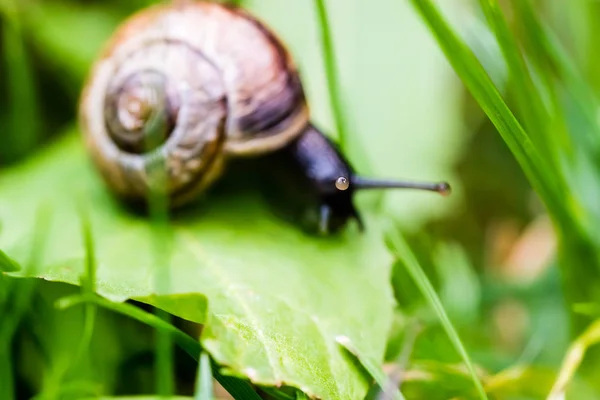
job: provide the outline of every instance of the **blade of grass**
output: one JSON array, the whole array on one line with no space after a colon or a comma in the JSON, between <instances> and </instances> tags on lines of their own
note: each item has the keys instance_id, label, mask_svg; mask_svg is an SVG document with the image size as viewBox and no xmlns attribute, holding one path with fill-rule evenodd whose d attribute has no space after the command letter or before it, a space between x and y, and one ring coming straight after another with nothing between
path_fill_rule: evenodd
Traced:
<instances>
[{"instance_id":1,"label":"blade of grass","mask_svg":"<svg viewBox=\"0 0 600 400\"><path fill-rule=\"evenodd\" d=\"M5 161L13 161L25 155L37 143L40 132L40 114L32 64L28 56L23 37L19 3L14 0L3 0L0 4L4 18L2 40L2 48L5 55L6 81L8 97L7 105L9 118L7 126L3 135L3 145L0 149L0 157L5 158Z\"/></svg>"},{"instance_id":2,"label":"blade of grass","mask_svg":"<svg viewBox=\"0 0 600 400\"><path fill-rule=\"evenodd\" d=\"M0 250L0 272L16 272L20 270L20 266L13 260Z\"/></svg>"},{"instance_id":3,"label":"blade of grass","mask_svg":"<svg viewBox=\"0 0 600 400\"><path fill-rule=\"evenodd\" d=\"M69 382L67 378L69 372L79 367L80 363L85 360L86 352L90 347L95 325L97 307L92 303L83 303L83 331L78 345L75 352L64 359L60 360L51 370L51 371L45 378L42 390L37 396L41 399L55 398L65 391L74 382ZM88 210L82 196L80 197L77 204L77 209L79 214L81 226L81 231L86 259L85 266L85 271L80 280L81 292L82 296L92 296L95 292L96 268L95 247L94 247Z\"/></svg>"},{"instance_id":4,"label":"blade of grass","mask_svg":"<svg viewBox=\"0 0 600 400\"><path fill-rule=\"evenodd\" d=\"M317 14L317 18L320 31L321 44L330 102L336 128L338 135L338 140L340 147L345 148L347 141L347 131L343 115L338 74L337 72L338 66L336 59L327 10L324 0L315 0L315 6Z\"/></svg>"},{"instance_id":5,"label":"blade of grass","mask_svg":"<svg viewBox=\"0 0 600 400\"><path fill-rule=\"evenodd\" d=\"M405 331L405 335L404 342L402 346L402 350L397 359L393 370L388 375L387 382L378 395L376 400L386 400L391 399L396 389L400 391L403 379L403 375L407 368L417 337L420 332L420 326L416 324L416 321L413 322Z\"/></svg>"},{"instance_id":6,"label":"blade of grass","mask_svg":"<svg viewBox=\"0 0 600 400\"><path fill-rule=\"evenodd\" d=\"M348 337L344 336L337 336L336 341L341 347L355 358L376 382L380 389L385 389L388 381L387 375L385 373L375 362L361 354ZM404 397L397 387L391 394L391 399L404 400Z\"/></svg>"},{"instance_id":7,"label":"blade of grass","mask_svg":"<svg viewBox=\"0 0 600 400\"><path fill-rule=\"evenodd\" d=\"M343 108L339 77L338 72L338 64L336 58L335 51L327 9L324 0L314 0L321 42L322 54L329 95L329 100L331 107L336 130L338 134L338 143L340 148L345 152L349 152L349 134L347 124L343 114ZM370 174L371 168L366 154L360 154L363 173ZM373 204L375 208L381 207L384 196L382 192L373 194ZM354 148L361 148L359 143L354 143ZM357 142L359 138L353 137L353 141Z\"/></svg>"},{"instance_id":8,"label":"blade of grass","mask_svg":"<svg viewBox=\"0 0 600 400\"><path fill-rule=\"evenodd\" d=\"M513 1L515 9L519 11L515 14L520 18L520 25L525 33L523 37L530 38L530 50L538 59L538 63L547 63L550 67L545 70L551 72L568 88L573 92L577 107L582 110L590 125L597 126L596 111L598 104L598 100L581 73L574 64L571 57L546 25L539 18L530 0L525 1ZM593 141L593 148L597 149L600 144L600 139L595 135L588 135ZM592 133L586 130L585 134Z\"/></svg>"},{"instance_id":9,"label":"blade of grass","mask_svg":"<svg viewBox=\"0 0 600 400\"><path fill-rule=\"evenodd\" d=\"M212 381L212 374L209 355L205 352L202 352L200 358L197 377L197 385L194 398L196 400L213 400L214 398L213 388Z\"/></svg>"},{"instance_id":10,"label":"blade of grass","mask_svg":"<svg viewBox=\"0 0 600 400\"><path fill-rule=\"evenodd\" d=\"M4 316L0 325L0 343L7 343L13 335L16 328L23 315L28 309L30 301L38 282L34 279L19 279L17 282L18 288L12 300L12 309ZM30 259L27 262L25 269L26 276L35 276L35 272L45 251L45 246L47 242L47 237L50 227L52 214L49 207L44 204L39 209L35 221L34 236L31 245Z\"/></svg>"},{"instance_id":11,"label":"blade of grass","mask_svg":"<svg viewBox=\"0 0 600 400\"><path fill-rule=\"evenodd\" d=\"M82 236L84 240L84 245L86 257L86 272L81 281L82 294L91 296L95 293L96 279L96 262L95 249L89 217L89 214L83 202L80 202L80 213ZM97 307L91 303L86 303L84 306L84 325L82 337L76 357L72 365L75 365L82 360L85 355L85 351L89 348L94 330Z\"/></svg>"},{"instance_id":12,"label":"blade of grass","mask_svg":"<svg viewBox=\"0 0 600 400\"><path fill-rule=\"evenodd\" d=\"M88 296L77 295L61 299L57 302L56 307L60 309L64 309L88 302L92 303L103 308L129 317L154 328L168 333L177 345L197 361L199 361L202 350L199 342L174 326L155 315L142 310L130 304L124 303L114 303L96 295ZM236 399L260 400L261 399L248 382L228 376L222 375L219 371L219 367L213 363L213 374L216 380Z\"/></svg>"},{"instance_id":13,"label":"blade of grass","mask_svg":"<svg viewBox=\"0 0 600 400\"><path fill-rule=\"evenodd\" d=\"M290 395L281 391L276 388L263 388L262 387L261 392L265 393L271 400L293 400L297 397Z\"/></svg>"},{"instance_id":14,"label":"blade of grass","mask_svg":"<svg viewBox=\"0 0 600 400\"><path fill-rule=\"evenodd\" d=\"M114 303L99 296L95 295L76 295L63 298L55 303L56 308L64 310L85 303L91 303L108 310L127 316L151 327L169 332L180 347L198 362L201 351L200 343L171 324L163 320L155 315L142 310L128 303Z\"/></svg>"},{"instance_id":15,"label":"blade of grass","mask_svg":"<svg viewBox=\"0 0 600 400\"><path fill-rule=\"evenodd\" d=\"M306 394L302 392L298 391L297 393L296 391L296 400L308 400L308 398Z\"/></svg>"},{"instance_id":16,"label":"blade of grass","mask_svg":"<svg viewBox=\"0 0 600 400\"><path fill-rule=\"evenodd\" d=\"M48 396L46 393L41 393L31 398L30 400L46 400L56 398L89 398L86 396L94 396L95 399L100 398L103 389L101 385L83 381L76 381L63 384L60 386L55 395Z\"/></svg>"},{"instance_id":17,"label":"blade of grass","mask_svg":"<svg viewBox=\"0 0 600 400\"><path fill-rule=\"evenodd\" d=\"M589 328L570 345L564 360L557 379L554 384L546 400L553 400L564 399L567 388L580 365L588 349L592 346L600 343L600 319L592 324Z\"/></svg>"},{"instance_id":18,"label":"blade of grass","mask_svg":"<svg viewBox=\"0 0 600 400\"><path fill-rule=\"evenodd\" d=\"M148 202L150 210L151 231L154 244L155 273L154 278L155 292L159 294L168 293L171 285L170 266L170 261L172 249L172 233L169 226L169 216L168 174L165 158L159 157L148 167L149 183ZM155 348L156 358L155 367L157 378L157 394L164 396L171 396L174 391L174 381L173 348L169 333L160 329L155 332L156 336L156 344ZM168 323L172 322L170 314L159 308L155 308L156 315ZM156 140L156 136L148 133L144 136L149 140L147 144L151 149L156 144L150 142Z\"/></svg>"},{"instance_id":19,"label":"blade of grass","mask_svg":"<svg viewBox=\"0 0 600 400\"><path fill-rule=\"evenodd\" d=\"M509 68L510 76L513 80L518 106L522 111L521 115L528 133L532 135L536 145L554 161L548 164L556 174L557 170L557 145L550 146L555 136L548 133L548 122L551 116L546 110L542 99L531 76L524 57L519 48L516 37L511 31L497 0L479 0L480 6L491 29L494 33L503 55ZM547 89L552 90L552 82L547 79L543 79ZM539 71L544 73L545 69Z\"/></svg>"},{"instance_id":20,"label":"blade of grass","mask_svg":"<svg viewBox=\"0 0 600 400\"><path fill-rule=\"evenodd\" d=\"M486 382L486 388L488 392L500 399L506 398L516 391L518 395L526 395L520 387L525 387L528 398L543 399L550 389L552 382L555 378L555 372L549 367L547 368L523 365L516 365L503 370L488 378ZM535 386L530 384L535 381Z\"/></svg>"},{"instance_id":21,"label":"blade of grass","mask_svg":"<svg viewBox=\"0 0 600 400\"><path fill-rule=\"evenodd\" d=\"M557 167L556 171L560 170L560 160L559 155L573 155L572 143L569 137L564 112L564 108L561 103L554 78L555 65L547 56L545 49L547 42L541 31L534 26L530 26L529 15L532 6L529 0L513 2L515 18L525 33L522 42L528 56L528 61L532 62L536 72L541 79L549 101L550 110L540 117L548 121L545 134L542 141L536 142L536 145L548 151L549 155L553 156L554 163L553 167ZM535 91L536 87L525 87L519 85L517 88L519 92ZM520 53L514 35L510 35L513 40L513 52ZM555 147L551 148L545 144L551 144ZM500 12L498 18L504 19ZM539 103L539 96L536 96Z\"/></svg>"},{"instance_id":22,"label":"blade of grass","mask_svg":"<svg viewBox=\"0 0 600 400\"><path fill-rule=\"evenodd\" d=\"M0 371L3 371L0 375L0 398L4 399L11 400L15 398L14 382L14 375L12 361L12 353L11 348L3 344L0 348Z\"/></svg>"},{"instance_id":23,"label":"blade of grass","mask_svg":"<svg viewBox=\"0 0 600 400\"><path fill-rule=\"evenodd\" d=\"M0 379L0 398L12 399L14 396L14 382L12 378L12 370L11 359L12 351L11 347L12 339L23 317L28 310L33 296L39 282L33 279L14 280L10 286L11 292L8 298L3 305L6 307L2 316L2 322L0 325L0 350L2 367L6 372ZM38 211L35 222L34 236L31 245L30 258L26 266L26 270L30 271L34 271L37 267L45 251L45 246L51 222L51 214L50 210L46 205L42 205Z\"/></svg>"},{"instance_id":24,"label":"blade of grass","mask_svg":"<svg viewBox=\"0 0 600 400\"><path fill-rule=\"evenodd\" d=\"M423 295L437 315L452 344L463 360L467 368L478 393L480 399L486 400L487 396L483 386L477 375L469 356L460 339L457 332L445 311L442 304L433 287L414 255L399 233L393 229L387 236L391 252L400 260L402 260L408 272Z\"/></svg>"},{"instance_id":25,"label":"blade of grass","mask_svg":"<svg viewBox=\"0 0 600 400\"><path fill-rule=\"evenodd\" d=\"M559 42L553 38L551 31L545 26L537 15L530 0L515 2L516 15L524 33L523 37L531 39L525 41L532 60L548 81L554 81L556 87L550 97L555 105L552 115L563 117L556 129L557 136L566 137L567 126L571 128L570 137L561 138L560 144L566 154L567 141L571 141L563 168L566 172L566 178L582 205L583 209L578 217L592 237L594 237L600 214L596 206L600 188L596 185L590 185L588 181L600 179L600 129L597 118L598 100L565 52ZM569 112L569 119L563 116L565 112ZM590 175L589 180L581 176L585 174Z\"/></svg>"},{"instance_id":26,"label":"blade of grass","mask_svg":"<svg viewBox=\"0 0 600 400\"><path fill-rule=\"evenodd\" d=\"M174 391L174 375L173 354L171 337L169 333L160 329L156 330L156 343L155 352L157 356L155 367L158 378L157 381L157 391L162 396L171 396ZM157 308L155 311L156 316L167 323L171 324L171 316L163 310Z\"/></svg>"},{"instance_id":27,"label":"blade of grass","mask_svg":"<svg viewBox=\"0 0 600 400\"><path fill-rule=\"evenodd\" d=\"M549 210L553 218L553 222L570 231L580 231L581 227L573 224L572 213L566 213L567 208L576 209L577 200L573 199L569 190L551 173L552 169L541 155L502 98L499 92L473 53L459 37L453 31L437 9L430 0L411 0L413 5L429 28L455 71L494 125L517 160L531 184Z\"/></svg>"}]
</instances>

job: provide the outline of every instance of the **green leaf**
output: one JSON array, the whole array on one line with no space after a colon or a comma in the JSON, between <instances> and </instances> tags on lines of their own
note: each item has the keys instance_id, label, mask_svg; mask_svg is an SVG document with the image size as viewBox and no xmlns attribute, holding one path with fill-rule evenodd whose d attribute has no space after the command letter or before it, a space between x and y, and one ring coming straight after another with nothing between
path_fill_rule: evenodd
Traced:
<instances>
[{"instance_id":1,"label":"green leaf","mask_svg":"<svg viewBox=\"0 0 600 400\"><path fill-rule=\"evenodd\" d=\"M298 229L272 216L263 200L250 189L246 190L235 187L214 191L196 207L178 213L171 224L174 248L167 267L169 287L160 294L171 295L202 294L208 301L207 313L202 300L194 299L192 303L184 297L166 300L155 297L155 233L147 217L129 212L113 199L92 169L79 138L71 134L31 160L0 175L0 218L3 228L0 238L0 248L18 262L26 261L33 228L31 212L42 199L52 207L53 218L44 259L36 276L49 280L78 284L86 266L86 255L74 199L87 201L97 267L95 283L98 293L114 301L132 298L165 307L174 314L205 325L201 337L202 345L217 363L228 367L233 374L249 377L255 384L295 386L310 395L329 399L362 397L369 388L364 376L344 355L334 340L339 334L349 337L364 356L382 363L393 307L393 298L389 282L391 258L382 241L379 220L365 209L367 231L361 234L352 226L339 237L319 238L306 236Z\"/></svg>"},{"instance_id":2,"label":"green leaf","mask_svg":"<svg viewBox=\"0 0 600 400\"><path fill-rule=\"evenodd\" d=\"M174 315L191 321L198 322L206 321L207 309L208 306L206 297L198 294L176 294L167 296L163 295L154 295L135 298L139 301L149 304L151 304Z\"/></svg>"}]
</instances>

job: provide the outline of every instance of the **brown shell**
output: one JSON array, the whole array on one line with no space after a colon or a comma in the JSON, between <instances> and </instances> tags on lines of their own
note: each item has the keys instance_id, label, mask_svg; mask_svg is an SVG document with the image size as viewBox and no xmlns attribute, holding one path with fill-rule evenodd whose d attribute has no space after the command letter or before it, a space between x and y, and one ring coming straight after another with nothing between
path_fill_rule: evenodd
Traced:
<instances>
[{"instance_id":1,"label":"brown shell","mask_svg":"<svg viewBox=\"0 0 600 400\"><path fill-rule=\"evenodd\" d=\"M228 157L263 154L281 148L302 133L309 121L308 109L298 74L289 54L272 32L254 18L239 9L217 3L194 1L181 2L150 7L133 16L121 26L110 40L93 68L81 98L80 115L81 126L93 159L110 187L123 197L139 198L146 195L148 180L147 170L158 156L165 160L168 170L170 190L177 203L184 203L219 177ZM166 76L166 91L173 127L163 145L147 153L137 154L116 143L108 130L111 120L119 111L107 112L107 105L119 103L113 97L122 93L125 82L138 72L149 68Z\"/></svg>"}]
</instances>

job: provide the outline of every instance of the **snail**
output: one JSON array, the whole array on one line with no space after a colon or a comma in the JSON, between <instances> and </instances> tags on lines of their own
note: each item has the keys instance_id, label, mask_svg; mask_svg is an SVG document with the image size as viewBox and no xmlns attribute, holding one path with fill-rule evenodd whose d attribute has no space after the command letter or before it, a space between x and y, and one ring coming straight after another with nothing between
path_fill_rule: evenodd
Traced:
<instances>
[{"instance_id":1,"label":"snail","mask_svg":"<svg viewBox=\"0 0 600 400\"><path fill-rule=\"evenodd\" d=\"M293 170L296 177L306 183L298 186L303 193L309 192L313 203L306 206L312 213L311 228L322 233L334 233L352 219L364 226L353 202L353 194L359 189L412 188L448 194L450 190L448 183L418 183L372 179L358 176L335 143L313 125L299 73L289 52L273 31L242 8L221 3L191 0L154 5L133 15L119 27L96 61L84 86L79 107L80 124L86 147L103 180L116 196L126 200L141 201L148 196L152 169L160 160L166 171L166 190L173 209L189 203L214 184L223 174L232 160L274 155L287 166L273 165L272 171Z\"/></svg>"}]
</instances>

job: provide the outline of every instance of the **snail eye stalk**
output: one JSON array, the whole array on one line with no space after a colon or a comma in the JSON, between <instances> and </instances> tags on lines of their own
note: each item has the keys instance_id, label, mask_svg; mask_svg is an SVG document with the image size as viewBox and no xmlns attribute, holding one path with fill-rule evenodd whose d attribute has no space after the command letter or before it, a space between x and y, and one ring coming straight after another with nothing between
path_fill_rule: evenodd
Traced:
<instances>
[{"instance_id":1,"label":"snail eye stalk","mask_svg":"<svg viewBox=\"0 0 600 400\"><path fill-rule=\"evenodd\" d=\"M396 188L401 189L409 189L422 190L436 192L444 196L449 196L451 193L451 186L446 182L419 182L401 181L381 179L367 178L356 176L354 176L351 181L353 188L361 190L364 189L392 189Z\"/></svg>"}]
</instances>

